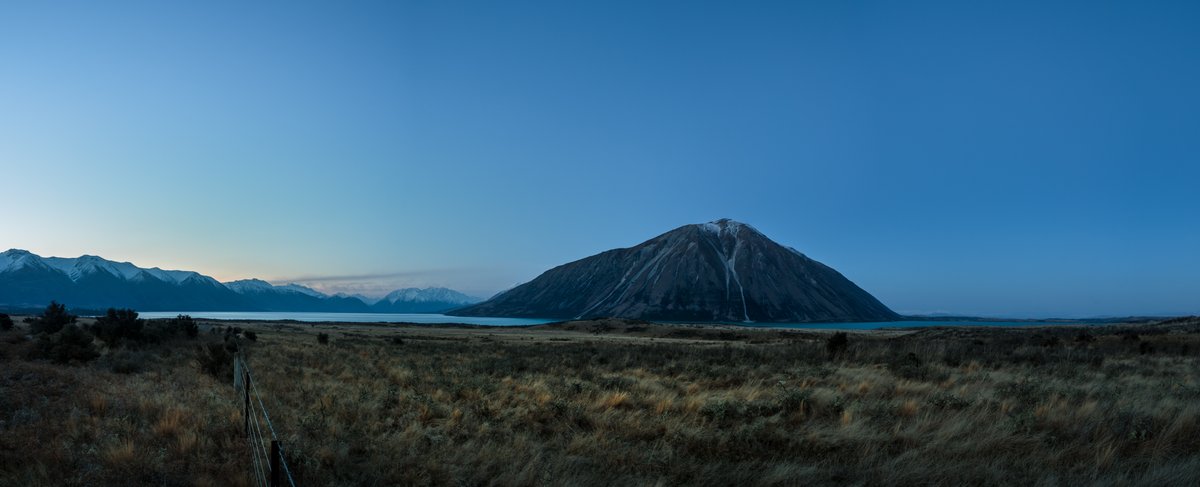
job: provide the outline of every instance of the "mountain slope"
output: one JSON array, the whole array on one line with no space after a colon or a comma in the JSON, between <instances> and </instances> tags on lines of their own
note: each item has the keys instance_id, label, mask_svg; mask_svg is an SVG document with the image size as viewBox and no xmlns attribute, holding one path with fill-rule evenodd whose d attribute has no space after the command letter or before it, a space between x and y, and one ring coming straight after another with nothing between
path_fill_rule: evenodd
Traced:
<instances>
[{"instance_id":1,"label":"mountain slope","mask_svg":"<svg viewBox=\"0 0 1200 487\"><path fill-rule=\"evenodd\" d=\"M726 219L704 224L686 225L630 248L612 250L551 269L535 279L484 302L448 313L463 316L533 317L555 319L614 317L677 321L758 322L809 322L886 321L898 319L896 314L838 272L790 248L775 243L749 225Z\"/></svg>"}]
</instances>

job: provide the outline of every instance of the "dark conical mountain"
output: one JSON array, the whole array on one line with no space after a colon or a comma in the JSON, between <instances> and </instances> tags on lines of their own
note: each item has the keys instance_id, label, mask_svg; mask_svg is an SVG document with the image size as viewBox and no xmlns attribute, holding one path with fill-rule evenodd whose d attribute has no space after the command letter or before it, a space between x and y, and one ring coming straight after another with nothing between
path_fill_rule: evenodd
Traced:
<instances>
[{"instance_id":1,"label":"dark conical mountain","mask_svg":"<svg viewBox=\"0 0 1200 487\"><path fill-rule=\"evenodd\" d=\"M725 219L714 222L682 226L631 248L615 249L553 268L537 278L482 303L447 313L462 316L530 317L560 319L615 317L673 321L758 322L816 322L887 321L899 319L898 315L835 270L796 251L777 244L749 225Z\"/></svg>"}]
</instances>

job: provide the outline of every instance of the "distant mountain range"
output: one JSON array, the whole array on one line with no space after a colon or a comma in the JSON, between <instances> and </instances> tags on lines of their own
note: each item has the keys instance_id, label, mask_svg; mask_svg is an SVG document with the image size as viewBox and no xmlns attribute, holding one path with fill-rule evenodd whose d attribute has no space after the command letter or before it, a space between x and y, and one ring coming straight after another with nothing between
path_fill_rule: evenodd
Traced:
<instances>
[{"instance_id":1,"label":"distant mountain range","mask_svg":"<svg viewBox=\"0 0 1200 487\"><path fill-rule=\"evenodd\" d=\"M483 316L558 319L613 317L668 321L717 322L832 322L897 320L901 317L835 270L771 239L747 224L724 219L708 223L683 226L630 248L615 249L550 269L532 281L505 291L484 302L448 288L401 288L378 300L354 295L328 295L298 284L275 285L255 278L224 283L195 272L144 268L87 255L76 258L42 257L17 248L0 253L0 306L15 308L40 307L54 299L79 310L127 307L142 311L222 311L444 313L460 316Z\"/></svg>"},{"instance_id":2,"label":"distant mountain range","mask_svg":"<svg viewBox=\"0 0 1200 487\"><path fill-rule=\"evenodd\" d=\"M262 280L252 279L223 283L195 272L142 268L127 262L116 262L88 255L76 258L42 257L24 250L13 249L0 253L0 305L11 307L39 307L55 299L74 308L99 309L110 307L128 307L143 311L251 311L437 313L481 301L447 288L401 288L378 301L361 296L328 295L298 284L273 285Z\"/></svg>"},{"instance_id":3,"label":"distant mountain range","mask_svg":"<svg viewBox=\"0 0 1200 487\"><path fill-rule=\"evenodd\" d=\"M394 291L372 305L372 309L377 312L394 313L438 313L480 302L481 300L447 288L406 288Z\"/></svg>"},{"instance_id":4,"label":"distant mountain range","mask_svg":"<svg viewBox=\"0 0 1200 487\"><path fill-rule=\"evenodd\" d=\"M487 316L561 319L613 317L671 321L728 322L812 322L893 321L901 317L836 271L791 248L777 244L749 225L725 219L703 224L685 225L631 248L615 249L550 269L532 281L498 295L482 303L448 312L459 316Z\"/></svg>"}]
</instances>

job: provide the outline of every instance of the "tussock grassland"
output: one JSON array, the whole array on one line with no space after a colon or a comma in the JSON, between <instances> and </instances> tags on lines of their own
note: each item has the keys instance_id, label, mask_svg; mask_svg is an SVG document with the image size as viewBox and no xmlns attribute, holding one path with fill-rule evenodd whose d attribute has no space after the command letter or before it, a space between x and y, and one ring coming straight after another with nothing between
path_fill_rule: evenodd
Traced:
<instances>
[{"instance_id":1,"label":"tussock grassland","mask_svg":"<svg viewBox=\"0 0 1200 487\"><path fill-rule=\"evenodd\" d=\"M227 381L199 373L193 362L195 341L180 340L155 345L153 350L138 352L116 351L88 364L61 365L23 359L33 344L22 337L26 330L0 332L0 485L23 486L94 485L248 485L242 464L246 445L241 433L240 411L234 406L236 398Z\"/></svg>"},{"instance_id":2,"label":"tussock grassland","mask_svg":"<svg viewBox=\"0 0 1200 487\"><path fill-rule=\"evenodd\" d=\"M688 328L614 321L563 324L524 330L253 323L236 325L257 332L256 341L240 341L301 485L838 485L842 484L1039 485L1198 485L1200 476L1200 320L1185 320L1148 326L1038 329L933 329L914 332L850 333L842 346L829 334L766 330ZM79 367L20 359L20 329L0 335L0 484L246 484L249 479L239 404L229 383L198 372L195 341L163 343L145 352L143 371L119 375L103 365L109 356ZM204 330L198 341L218 339Z\"/></svg>"}]
</instances>

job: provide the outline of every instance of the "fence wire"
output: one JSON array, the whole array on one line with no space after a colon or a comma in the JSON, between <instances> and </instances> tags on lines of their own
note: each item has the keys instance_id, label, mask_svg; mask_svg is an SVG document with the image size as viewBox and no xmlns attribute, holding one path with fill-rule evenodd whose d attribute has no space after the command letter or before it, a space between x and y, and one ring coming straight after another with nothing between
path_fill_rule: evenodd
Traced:
<instances>
[{"instance_id":1,"label":"fence wire","mask_svg":"<svg viewBox=\"0 0 1200 487\"><path fill-rule=\"evenodd\" d=\"M273 478L278 475L281 485L297 487L287 462L282 443L276 433L250 368L243 358L239 356L234 361L234 386L243 396L246 418L246 436L251 455L252 474L258 486L271 486ZM278 449L278 465L280 472L271 472L272 441Z\"/></svg>"}]
</instances>

